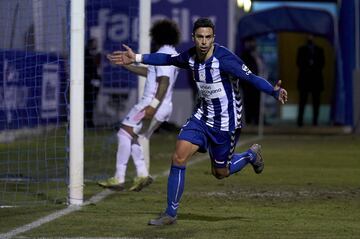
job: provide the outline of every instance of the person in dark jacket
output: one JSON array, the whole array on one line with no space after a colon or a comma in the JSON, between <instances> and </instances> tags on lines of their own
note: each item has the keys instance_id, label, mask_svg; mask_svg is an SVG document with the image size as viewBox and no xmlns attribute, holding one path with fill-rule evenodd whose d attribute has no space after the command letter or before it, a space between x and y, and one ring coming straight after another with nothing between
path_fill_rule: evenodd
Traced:
<instances>
[{"instance_id":1,"label":"person in dark jacket","mask_svg":"<svg viewBox=\"0 0 360 239\"><path fill-rule=\"evenodd\" d=\"M308 96L310 93L312 96L313 115L312 122L315 127L318 123L318 119L320 104L320 99L321 93L324 89L324 85L322 71L325 62L323 49L313 43L313 35L309 35L306 44L302 46L298 49L297 56L297 65L299 69L298 83L299 99L299 107L297 123L299 127L303 126L303 121L304 111Z\"/></svg>"},{"instance_id":2,"label":"person in dark jacket","mask_svg":"<svg viewBox=\"0 0 360 239\"><path fill-rule=\"evenodd\" d=\"M245 115L245 120L246 124L252 124L257 125L259 121L260 91L255 88L251 83L245 81L240 83L243 90ZM241 58L253 74L259 75L258 65L257 58L258 58L256 50L257 46L256 45L256 39L251 37L246 39L245 38L244 46L244 50L241 55Z\"/></svg>"},{"instance_id":3,"label":"person in dark jacket","mask_svg":"<svg viewBox=\"0 0 360 239\"><path fill-rule=\"evenodd\" d=\"M85 117L84 122L86 128L93 128L94 126L93 115L95 108L97 98L101 83L101 77L98 73L98 68L100 67L101 57L100 53L98 52L98 48L97 39L91 38L87 43L85 50L85 61L84 84L84 109Z\"/></svg>"}]
</instances>

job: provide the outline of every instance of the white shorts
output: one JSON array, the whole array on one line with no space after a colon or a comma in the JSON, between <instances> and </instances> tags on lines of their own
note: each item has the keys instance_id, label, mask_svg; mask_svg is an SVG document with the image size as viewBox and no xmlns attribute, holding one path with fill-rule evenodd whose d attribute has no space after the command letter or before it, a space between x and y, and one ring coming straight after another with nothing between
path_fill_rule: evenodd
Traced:
<instances>
[{"instance_id":1,"label":"white shorts","mask_svg":"<svg viewBox=\"0 0 360 239\"><path fill-rule=\"evenodd\" d=\"M144 110L144 108L150 104L151 100L141 100L140 102L135 105L134 105L125 118L122 122L122 124L128 126L133 127L135 133L139 132L141 129L143 125L142 120L145 114L143 110ZM170 118L172 111L172 103L164 102L159 106L154 116L155 119L160 122L168 121Z\"/></svg>"}]
</instances>

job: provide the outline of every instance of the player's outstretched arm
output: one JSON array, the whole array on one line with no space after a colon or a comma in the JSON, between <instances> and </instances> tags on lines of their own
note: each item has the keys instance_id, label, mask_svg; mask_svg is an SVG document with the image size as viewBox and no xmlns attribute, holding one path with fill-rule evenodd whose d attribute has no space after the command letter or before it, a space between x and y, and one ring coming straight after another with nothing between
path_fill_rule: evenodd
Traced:
<instances>
[{"instance_id":1,"label":"player's outstretched arm","mask_svg":"<svg viewBox=\"0 0 360 239\"><path fill-rule=\"evenodd\" d=\"M287 91L285 89L281 88L281 80L279 80L274 87L274 91L279 93L278 94L277 99L283 104L285 104L286 103L288 98Z\"/></svg>"},{"instance_id":2,"label":"player's outstretched arm","mask_svg":"<svg viewBox=\"0 0 360 239\"><path fill-rule=\"evenodd\" d=\"M122 66L131 72L144 77L147 77L147 67L142 66L130 65L124 65Z\"/></svg>"},{"instance_id":3,"label":"player's outstretched arm","mask_svg":"<svg viewBox=\"0 0 360 239\"><path fill-rule=\"evenodd\" d=\"M116 51L112 53L107 55L108 60L113 64L118 65L128 65L134 63L136 60L136 55L131 48L124 44L123 43L123 47L127 50L125 51Z\"/></svg>"},{"instance_id":4,"label":"player's outstretched arm","mask_svg":"<svg viewBox=\"0 0 360 239\"><path fill-rule=\"evenodd\" d=\"M107 55L108 60L113 64L122 66L131 64L135 62L138 63L143 63L149 65L172 65L177 66L181 68L188 68L188 55L186 51L185 54L174 55L162 53L142 54L138 54L134 53L132 49L123 43L123 47L127 50L125 51L116 51L112 53Z\"/></svg>"}]
</instances>

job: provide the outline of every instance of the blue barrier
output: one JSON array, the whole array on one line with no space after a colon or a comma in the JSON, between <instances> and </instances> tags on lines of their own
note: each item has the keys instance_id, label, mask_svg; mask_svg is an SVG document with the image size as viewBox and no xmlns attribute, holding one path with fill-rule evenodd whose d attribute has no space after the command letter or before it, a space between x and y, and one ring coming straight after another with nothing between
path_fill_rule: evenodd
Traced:
<instances>
[{"instance_id":1,"label":"blue barrier","mask_svg":"<svg viewBox=\"0 0 360 239\"><path fill-rule=\"evenodd\" d=\"M66 102L66 93L67 85L64 59L57 54L47 53L31 52L8 50L0 50L0 131L8 129L33 128L40 125L55 124L66 121L67 117Z\"/></svg>"}]
</instances>

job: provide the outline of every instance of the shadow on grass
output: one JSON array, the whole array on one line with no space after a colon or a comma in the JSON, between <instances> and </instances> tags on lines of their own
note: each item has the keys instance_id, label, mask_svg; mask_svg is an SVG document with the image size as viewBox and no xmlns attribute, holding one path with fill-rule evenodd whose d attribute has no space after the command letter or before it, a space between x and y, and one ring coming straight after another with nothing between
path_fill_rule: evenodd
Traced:
<instances>
[{"instance_id":1,"label":"shadow on grass","mask_svg":"<svg viewBox=\"0 0 360 239\"><path fill-rule=\"evenodd\" d=\"M189 213L188 214L184 214L180 213L179 215L178 213L178 220L182 220L201 221L205 221L212 222L219 221L238 220L246 220L246 221L250 220L249 218L238 216L225 216L227 217L217 216L205 215Z\"/></svg>"},{"instance_id":2,"label":"shadow on grass","mask_svg":"<svg viewBox=\"0 0 360 239\"><path fill-rule=\"evenodd\" d=\"M187 213L179 213L178 216L178 220L183 221L181 220L198 221L205 221L210 222L223 221L236 220L249 221L252 219L248 218L239 216L224 216L226 217L221 216L205 215L201 214ZM152 215L149 217L153 217L154 218L158 216L160 214L155 212L155 213L150 212L148 213L137 213L138 214L143 214ZM136 213L137 212L133 212L135 215Z\"/></svg>"}]
</instances>

